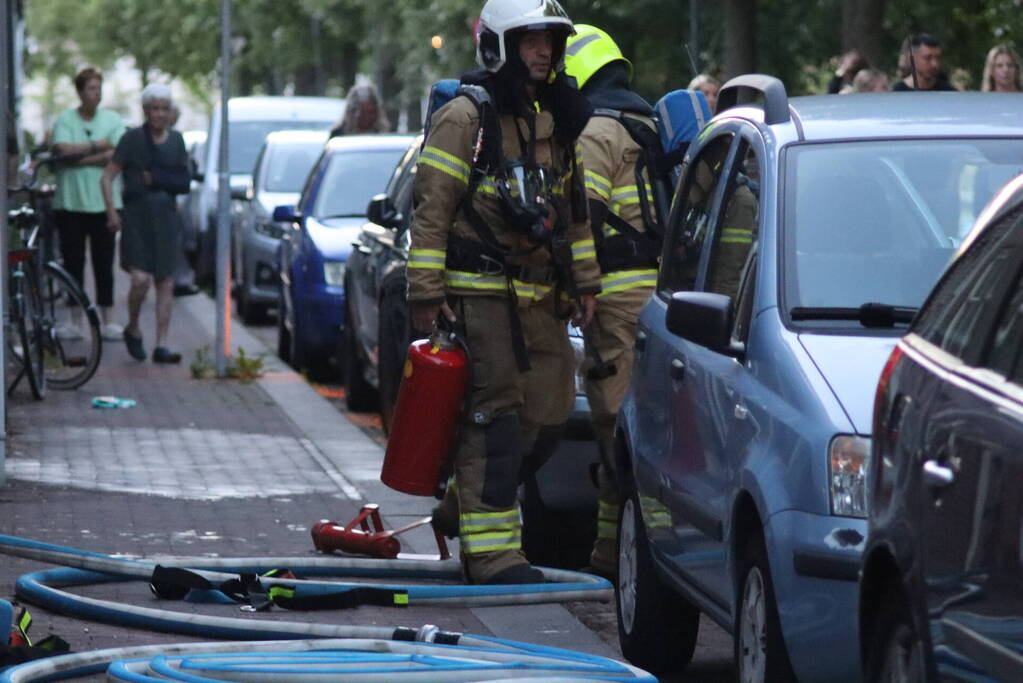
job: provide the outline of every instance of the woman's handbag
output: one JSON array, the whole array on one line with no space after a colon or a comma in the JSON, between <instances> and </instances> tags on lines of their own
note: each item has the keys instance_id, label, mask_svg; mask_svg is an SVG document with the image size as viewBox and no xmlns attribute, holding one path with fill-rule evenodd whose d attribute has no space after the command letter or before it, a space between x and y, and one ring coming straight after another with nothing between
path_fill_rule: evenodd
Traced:
<instances>
[{"instance_id":1,"label":"woman's handbag","mask_svg":"<svg viewBox=\"0 0 1023 683\"><path fill-rule=\"evenodd\" d=\"M158 153L154 142L147 127L145 133L151 161L149 171L152 181L152 189L158 189L176 195L189 193L191 184L191 176L187 165L176 165L170 166L157 163Z\"/></svg>"}]
</instances>

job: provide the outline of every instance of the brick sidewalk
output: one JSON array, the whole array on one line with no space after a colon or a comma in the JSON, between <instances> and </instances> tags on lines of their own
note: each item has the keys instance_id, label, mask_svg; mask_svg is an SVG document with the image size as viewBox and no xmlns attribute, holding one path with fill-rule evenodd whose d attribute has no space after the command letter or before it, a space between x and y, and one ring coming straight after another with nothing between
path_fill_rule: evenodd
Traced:
<instances>
[{"instance_id":1,"label":"brick sidewalk","mask_svg":"<svg viewBox=\"0 0 1023 683\"><path fill-rule=\"evenodd\" d=\"M176 299L169 346L185 355L180 366L166 366L130 359L122 342L105 342L99 373L79 391L50 391L43 402L34 402L22 386L8 400L7 484L0 488L0 533L107 553L145 558L157 555L314 557L308 528L323 517L345 523L355 515L364 499L381 503L390 527L427 514L432 500L397 494L378 482L382 450L276 358L266 356L266 376L254 383L191 379L189 363L197 350L213 343L214 305L205 295ZM365 607L340 613L272 613L270 618L416 626L432 622L446 629L528 640L620 657L559 605L530 606L529 619L522 619L521 608L417 608L405 610ZM193 640L189 638L75 620L34 607L37 637L51 630L64 636L75 650ZM166 609L215 609L221 616L239 616L235 607L183 607L184 603L157 603L142 584L84 589L91 595L120 598ZM0 555L0 597L12 599L18 575L49 566ZM91 397L109 394L137 400L136 408L105 410L91 408ZM268 350L238 325L234 330L232 348L243 347L250 356ZM433 538L425 532L406 540L407 550L430 553ZM153 346L152 297L143 312L142 326L148 352ZM125 276L117 273L117 321L124 320Z\"/></svg>"}]
</instances>

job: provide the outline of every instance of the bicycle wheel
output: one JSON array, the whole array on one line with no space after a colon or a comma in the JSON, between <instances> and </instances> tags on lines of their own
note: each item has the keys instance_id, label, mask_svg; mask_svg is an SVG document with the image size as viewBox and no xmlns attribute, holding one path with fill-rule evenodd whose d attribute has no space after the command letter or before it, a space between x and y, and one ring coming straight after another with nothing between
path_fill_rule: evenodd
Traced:
<instances>
[{"instance_id":1,"label":"bicycle wheel","mask_svg":"<svg viewBox=\"0 0 1023 683\"><path fill-rule=\"evenodd\" d=\"M23 276L19 278L20 295L22 299L22 314L17 322L18 331L23 351L23 361L31 392L35 399L40 400L45 396L46 382L44 371L44 359L45 333L43 323L42 299L38 287L38 281L33 277L31 264L26 263L26 269L21 272Z\"/></svg>"},{"instance_id":2,"label":"bicycle wheel","mask_svg":"<svg viewBox=\"0 0 1023 683\"><path fill-rule=\"evenodd\" d=\"M33 344L32 329L25 284L25 271L19 266L12 269L9 281L9 301L5 316L6 340L8 353L5 361L8 377L14 377L13 381L9 382L5 391L10 395L21 379L27 377L33 397L39 400L43 398L43 375L38 363L32 364L33 355L38 359L38 346Z\"/></svg>"},{"instance_id":3,"label":"bicycle wheel","mask_svg":"<svg viewBox=\"0 0 1023 683\"><path fill-rule=\"evenodd\" d=\"M94 375L99 365L102 352L102 342L98 312L82 289L64 269L54 262L49 262L44 265L42 297L44 312L42 317L44 330L44 369L47 385L55 389L64 390L74 389L82 385Z\"/></svg>"}]
</instances>

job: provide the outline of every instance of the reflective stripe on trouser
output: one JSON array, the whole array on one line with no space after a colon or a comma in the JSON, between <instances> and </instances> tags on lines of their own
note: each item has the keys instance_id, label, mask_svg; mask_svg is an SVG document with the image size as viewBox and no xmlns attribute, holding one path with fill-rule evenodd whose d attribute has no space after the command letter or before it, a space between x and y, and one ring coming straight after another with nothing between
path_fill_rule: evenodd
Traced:
<instances>
[{"instance_id":1,"label":"reflective stripe on trouser","mask_svg":"<svg viewBox=\"0 0 1023 683\"><path fill-rule=\"evenodd\" d=\"M460 515L461 547L469 581L480 583L509 567L527 562L521 548L521 527L516 497L523 460L537 427L564 424L571 409L574 392L574 358L564 321L556 318L553 297L520 305L518 309L531 370L519 373L512 349L507 300L503 297L467 296L455 301L455 311L462 323L471 361L472 384L460 430L454 465Z\"/></svg>"}]
</instances>

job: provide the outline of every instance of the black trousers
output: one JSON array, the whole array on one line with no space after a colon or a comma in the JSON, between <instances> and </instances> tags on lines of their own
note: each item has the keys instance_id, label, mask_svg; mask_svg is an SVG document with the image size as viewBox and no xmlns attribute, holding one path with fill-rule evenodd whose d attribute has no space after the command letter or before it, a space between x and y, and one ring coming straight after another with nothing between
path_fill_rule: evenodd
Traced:
<instances>
[{"instance_id":1,"label":"black trousers","mask_svg":"<svg viewBox=\"0 0 1023 683\"><path fill-rule=\"evenodd\" d=\"M93 213L58 210L54 213L60 241L60 249L64 267L77 282L83 286L86 246L89 242L95 285L95 303L101 307L109 307L113 305L113 294L114 290L113 269L115 246L115 235L107 228L105 212Z\"/></svg>"}]
</instances>

